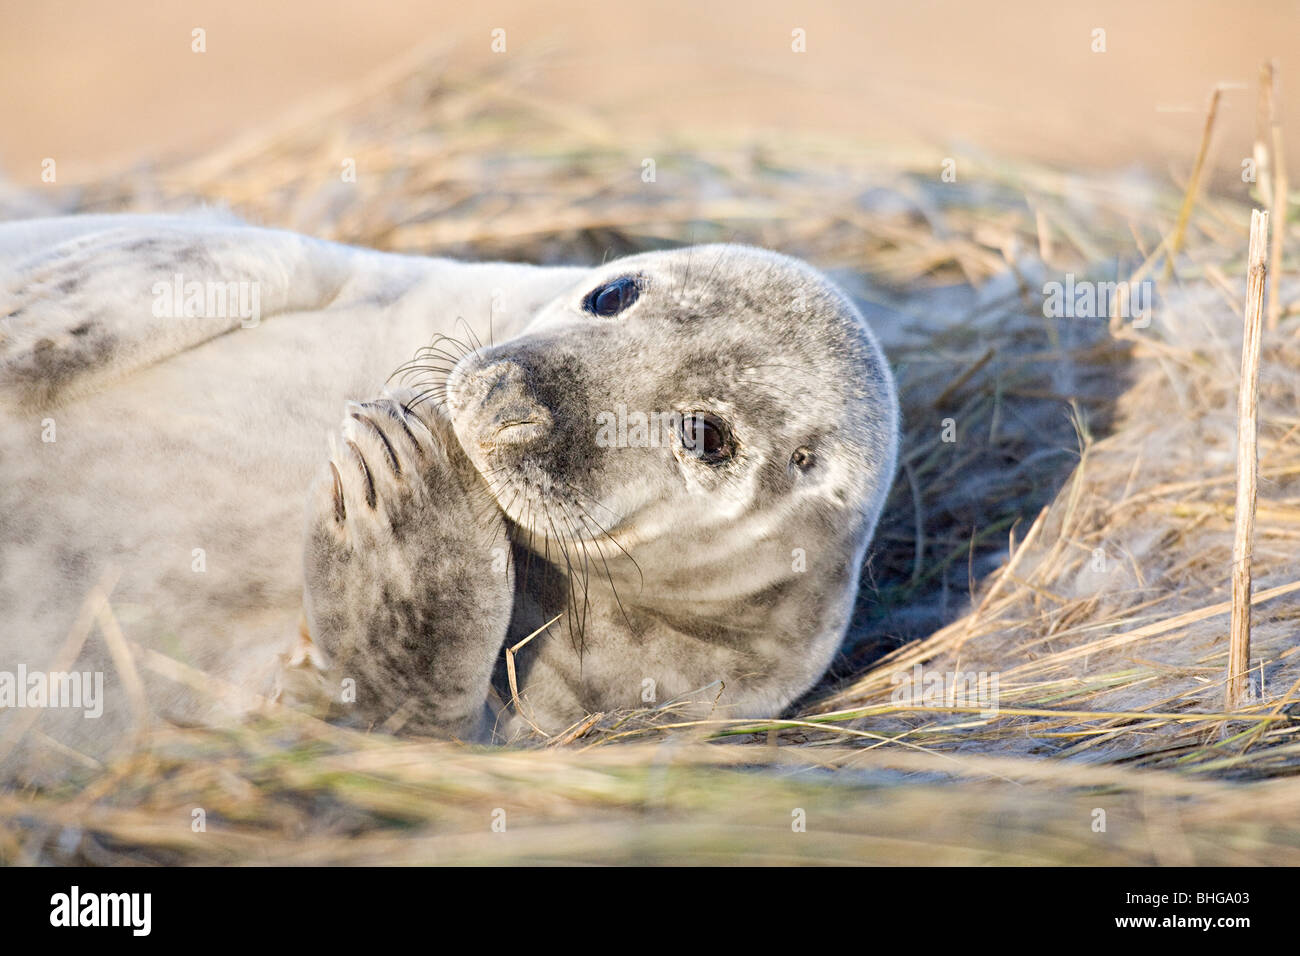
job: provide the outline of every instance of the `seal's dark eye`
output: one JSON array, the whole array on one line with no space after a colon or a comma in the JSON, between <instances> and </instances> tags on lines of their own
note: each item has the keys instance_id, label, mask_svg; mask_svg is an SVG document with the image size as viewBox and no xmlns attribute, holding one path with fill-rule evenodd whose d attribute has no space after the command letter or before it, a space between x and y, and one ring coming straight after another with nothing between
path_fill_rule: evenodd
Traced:
<instances>
[{"instance_id":1,"label":"seal's dark eye","mask_svg":"<svg viewBox=\"0 0 1300 956\"><path fill-rule=\"evenodd\" d=\"M584 301L584 310L602 317L614 316L629 307L639 296L639 285L634 277L620 277L590 292Z\"/></svg>"},{"instance_id":2,"label":"seal's dark eye","mask_svg":"<svg viewBox=\"0 0 1300 956\"><path fill-rule=\"evenodd\" d=\"M680 428L680 436L684 447L687 452L710 464L716 464L731 457L734 453L734 446L727 425L722 419L708 413L694 413L682 416Z\"/></svg>"}]
</instances>

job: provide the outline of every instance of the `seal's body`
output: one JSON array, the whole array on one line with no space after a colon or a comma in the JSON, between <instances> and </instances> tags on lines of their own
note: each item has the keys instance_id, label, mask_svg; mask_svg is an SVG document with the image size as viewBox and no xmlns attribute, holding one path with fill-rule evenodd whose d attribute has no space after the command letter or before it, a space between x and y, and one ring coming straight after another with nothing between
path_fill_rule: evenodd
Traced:
<instances>
[{"instance_id":1,"label":"seal's body","mask_svg":"<svg viewBox=\"0 0 1300 956\"><path fill-rule=\"evenodd\" d=\"M555 732L589 712L660 703L703 687L726 716L775 715L822 675L846 628L861 562L893 474L898 412L889 369L857 311L822 275L794 260L742 246L709 246L637 256L589 269L476 264L375 253L209 218L87 217L0 225L0 671L51 666L98 580L116 574L110 604L127 638L233 685L263 693L277 652L306 636L329 696L355 686L364 719L462 735L484 734L481 712L494 666L498 698L519 697L507 718ZM107 654L98 654L108 677L106 720L130 714ZM149 687L152 704L165 712L195 699L193 687ZM507 680L501 650L537 632L513 658L515 681ZM386 380L407 362L411 388L384 393Z\"/></svg>"}]
</instances>

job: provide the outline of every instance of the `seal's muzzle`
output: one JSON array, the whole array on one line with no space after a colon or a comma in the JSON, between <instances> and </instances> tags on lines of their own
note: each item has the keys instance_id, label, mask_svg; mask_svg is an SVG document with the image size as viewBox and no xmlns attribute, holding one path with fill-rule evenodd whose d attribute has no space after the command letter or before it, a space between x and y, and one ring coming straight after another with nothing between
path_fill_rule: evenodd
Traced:
<instances>
[{"instance_id":1,"label":"seal's muzzle","mask_svg":"<svg viewBox=\"0 0 1300 956\"><path fill-rule=\"evenodd\" d=\"M456 368L448 382L448 402L457 424L458 435L470 437L483 447L530 444L550 433L553 423L551 412L539 402L529 384L523 368L513 361L501 359L482 364L474 358Z\"/></svg>"}]
</instances>

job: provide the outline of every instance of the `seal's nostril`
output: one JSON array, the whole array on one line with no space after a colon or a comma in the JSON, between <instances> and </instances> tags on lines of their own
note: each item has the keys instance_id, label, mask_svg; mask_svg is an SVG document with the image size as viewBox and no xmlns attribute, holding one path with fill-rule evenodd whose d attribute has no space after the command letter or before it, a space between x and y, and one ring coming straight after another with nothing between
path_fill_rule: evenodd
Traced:
<instances>
[{"instance_id":1,"label":"seal's nostril","mask_svg":"<svg viewBox=\"0 0 1300 956\"><path fill-rule=\"evenodd\" d=\"M509 394L526 391L523 371L516 363L506 360L497 360L478 367L473 364L457 368L449 379L450 393L454 395L457 405L465 407L476 405L482 406L502 399L502 392Z\"/></svg>"},{"instance_id":2,"label":"seal's nostril","mask_svg":"<svg viewBox=\"0 0 1300 956\"><path fill-rule=\"evenodd\" d=\"M457 365L448 377L446 391L448 403L453 410L459 411L482 407L491 400L493 396L513 380L522 381L517 365L507 361L492 361L481 366L479 357L471 357L466 361Z\"/></svg>"},{"instance_id":3,"label":"seal's nostril","mask_svg":"<svg viewBox=\"0 0 1300 956\"><path fill-rule=\"evenodd\" d=\"M487 384L481 401L487 403L503 389L508 387L513 382L517 383L520 378L518 366L508 363L498 363L485 370L483 377Z\"/></svg>"},{"instance_id":4,"label":"seal's nostril","mask_svg":"<svg viewBox=\"0 0 1300 956\"><path fill-rule=\"evenodd\" d=\"M490 411L503 405L528 404L534 403L535 399L526 382L523 370L518 364L507 360L499 360L471 372L466 378L464 405L477 404L481 410Z\"/></svg>"}]
</instances>

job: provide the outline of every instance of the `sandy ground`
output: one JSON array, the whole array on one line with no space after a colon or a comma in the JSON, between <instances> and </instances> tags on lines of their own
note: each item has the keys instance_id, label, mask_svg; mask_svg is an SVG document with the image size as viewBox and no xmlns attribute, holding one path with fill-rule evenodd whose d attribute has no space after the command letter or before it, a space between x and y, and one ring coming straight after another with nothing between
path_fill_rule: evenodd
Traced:
<instances>
[{"instance_id":1,"label":"sandy ground","mask_svg":"<svg viewBox=\"0 0 1300 956\"><path fill-rule=\"evenodd\" d=\"M1290 120L1285 86L1300 81L1300 5L1293 2L1089 2L1064 5L1012 0L995 4L937 0L896 3L781 3L762 0L532 3L513 0L469 4L432 0L385 0L362 4L338 0L195 0L191 2L52 0L33 5L5 0L0 27L0 171L18 183L39 184L42 159L53 157L63 184L93 178L107 165L216 146L330 91L352 88L367 74L422 44L446 43L448 67L472 72L498 57L541 46L551 51L534 92L616 117L632 149L674 130L800 128L899 142L917 138L950 146L957 157L972 150L1044 160L1067 168L1188 165L1198 139L1209 89L1216 81L1240 85L1225 94L1214 156L1221 184L1235 179L1253 138L1256 76L1261 59L1277 57L1283 82L1282 117ZM1300 157L1300 121L1286 125L1289 156ZM191 52L191 31L205 29L207 52ZM506 30L506 53L491 51L491 31ZM791 50L794 29L806 30L806 53ZM1095 28L1105 30L1105 52L1092 52Z\"/></svg>"}]
</instances>

